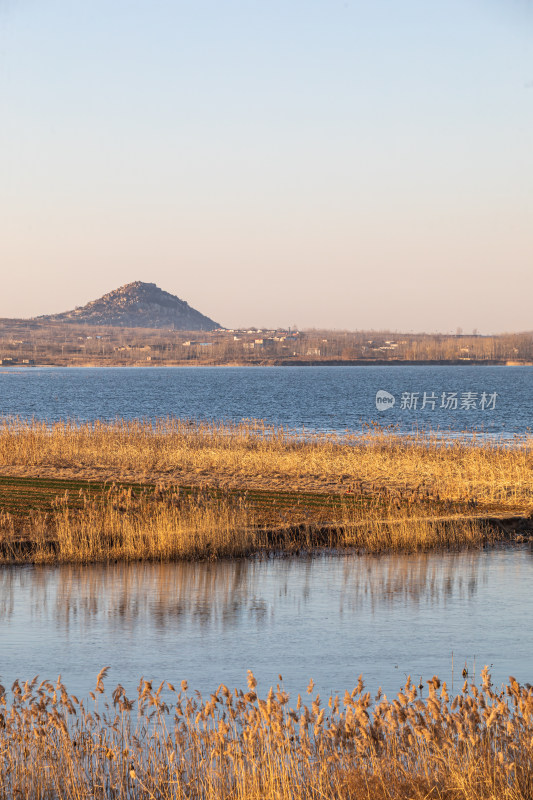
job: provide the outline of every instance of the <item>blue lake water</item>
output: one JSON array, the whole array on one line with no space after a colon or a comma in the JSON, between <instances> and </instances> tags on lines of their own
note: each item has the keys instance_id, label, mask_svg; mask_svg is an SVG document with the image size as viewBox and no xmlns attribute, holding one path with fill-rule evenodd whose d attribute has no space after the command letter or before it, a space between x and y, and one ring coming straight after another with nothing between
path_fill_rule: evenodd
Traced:
<instances>
[{"instance_id":1,"label":"blue lake water","mask_svg":"<svg viewBox=\"0 0 533 800\"><path fill-rule=\"evenodd\" d=\"M451 433L466 430L481 432L485 435L511 437L525 434L533 423L533 367L431 366L367 366L361 367L271 367L65 368L6 369L0 373L0 415L53 421L68 418L77 420L178 417L237 421L253 418L292 429L343 432L347 430L360 431L363 424L397 425L403 432L418 427L428 427ZM376 409L376 393L382 389L393 395L396 404L387 410Z\"/></svg>"},{"instance_id":2,"label":"blue lake water","mask_svg":"<svg viewBox=\"0 0 533 800\"><path fill-rule=\"evenodd\" d=\"M452 652L454 689L462 686L461 672L466 663L471 678L487 663L498 686L512 675L522 682L532 682L533 551L527 546L468 552L353 557L348 555L206 563L5 568L0 571L0 681L9 686L15 678L56 677L60 672L69 690L85 695L94 687L96 672L110 664L108 690L120 682L131 692L141 676L176 683L186 678L190 687L209 694L223 681L230 687L245 687L247 669L253 669L263 693L281 676L290 693L303 692L311 676L322 696L353 688L362 672L368 689L396 693L409 673L417 683L436 674L452 685Z\"/></svg>"}]
</instances>

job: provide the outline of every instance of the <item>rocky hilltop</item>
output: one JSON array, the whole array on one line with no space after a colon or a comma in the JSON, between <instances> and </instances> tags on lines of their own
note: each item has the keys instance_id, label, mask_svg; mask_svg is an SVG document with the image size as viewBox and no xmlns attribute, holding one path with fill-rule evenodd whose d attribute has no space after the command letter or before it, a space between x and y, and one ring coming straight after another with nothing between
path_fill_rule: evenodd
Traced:
<instances>
[{"instance_id":1,"label":"rocky hilltop","mask_svg":"<svg viewBox=\"0 0 533 800\"><path fill-rule=\"evenodd\" d=\"M100 298L74 310L52 315L38 317L38 321L67 322L95 325L170 329L196 331L206 331L218 328L219 324L188 305L187 302L161 289L154 283L135 281L108 293Z\"/></svg>"}]
</instances>

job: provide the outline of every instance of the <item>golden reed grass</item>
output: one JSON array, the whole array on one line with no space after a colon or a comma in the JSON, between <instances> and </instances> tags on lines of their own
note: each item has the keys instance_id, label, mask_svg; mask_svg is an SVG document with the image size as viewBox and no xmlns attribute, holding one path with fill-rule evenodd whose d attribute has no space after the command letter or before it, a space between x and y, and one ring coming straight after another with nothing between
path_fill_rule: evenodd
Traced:
<instances>
[{"instance_id":1,"label":"golden reed grass","mask_svg":"<svg viewBox=\"0 0 533 800\"><path fill-rule=\"evenodd\" d=\"M231 691L223 684L205 700L197 693L190 695L185 681L177 688L167 682L156 687L142 678L135 698L129 699L120 684L107 700L104 689L105 668L98 676L95 690L85 702L69 694L59 678L56 684L45 681L14 682L10 697L0 690L0 798L46 800L94 798L181 800L334 800L531 800L533 796L533 689L510 678L508 685L496 690L485 667L480 686L464 684L462 691L451 699L446 686L435 677L428 683L427 696L409 680L392 701L379 693L373 700L360 678L353 691L326 700L313 695L313 681L294 703L280 685L260 699L253 674L249 673L247 690Z\"/></svg>"},{"instance_id":2,"label":"golden reed grass","mask_svg":"<svg viewBox=\"0 0 533 800\"><path fill-rule=\"evenodd\" d=\"M68 495L55 501L52 511L33 511L23 516L6 513L0 514L0 563L93 562L115 560L137 561L141 560L162 561L250 556L266 552L295 552L327 547L348 548L375 553L389 551L419 552L437 548L453 548L478 545L496 540L499 533L482 519L433 519L414 516L393 516L399 513L395 507L344 505L336 510L336 522L326 526L307 521L274 527L260 520L257 510L247 504L246 497L230 496L213 497L208 491L189 494L171 490L136 495L129 489L112 486L98 498L82 497L83 507L70 507Z\"/></svg>"},{"instance_id":3,"label":"golden reed grass","mask_svg":"<svg viewBox=\"0 0 533 800\"><path fill-rule=\"evenodd\" d=\"M165 419L155 423L123 420L76 425L66 422L49 425L37 422L0 421L0 462L4 474L58 474L201 485L208 483L238 488L279 487L297 490L347 491L363 487L365 492L387 490L407 495L413 492L430 498L524 510L533 508L533 436L524 437L510 446L498 441L473 442L466 435L445 443L435 434L405 436L388 429L374 429L352 436L307 435L303 438L281 428L273 428L256 421L236 425Z\"/></svg>"},{"instance_id":4,"label":"golden reed grass","mask_svg":"<svg viewBox=\"0 0 533 800\"><path fill-rule=\"evenodd\" d=\"M138 498L129 490L112 487L96 500L83 497L83 508L70 508L68 497L59 499L51 512L35 512L21 518L7 513L0 515L0 542L2 546L1 562L29 561L36 562L67 561L90 562L120 559L127 560L160 560L199 559L247 555L260 548L260 536L254 528L252 516L239 499L215 499L203 494L186 497L178 491L166 494L163 500L157 495L142 493Z\"/></svg>"},{"instance_id":5,"label":"golden reed grass","mask_svg":"<svg viewBox=\"0 0 533 800\"><path fill-rule=\"evenodd\" d=\"M220 425L168 420L156 422L120 421L79 425L12 422L0 422L0 473L14 475L150 481L158 484L157 492L136 494L113 486L97 498L83 497L81 508L72 508L67 498L59 499L51 511L35 511L23 515L0 513L0 559L4 561L76 561L203 558L249 555L267 550L293 550L323 546L352 547L372 552L388 550L425 550L436 547L478 544L494 539L498 532L482 516L495 511L528 515L533 510L533 441L527 438L510 447L500 443L473 444L465 439L445 444L433 436L402 437L390 431L375 431L345 439L328 436L299 437L260 424ZM247 490L263 488L290 490L295 494L293 507L273 511L247 500ZM333 493L341 503L320 508L299 500L308 490ZM200 490L187 495L175 485L194 485Z\"/></svg>"}]
</instances>

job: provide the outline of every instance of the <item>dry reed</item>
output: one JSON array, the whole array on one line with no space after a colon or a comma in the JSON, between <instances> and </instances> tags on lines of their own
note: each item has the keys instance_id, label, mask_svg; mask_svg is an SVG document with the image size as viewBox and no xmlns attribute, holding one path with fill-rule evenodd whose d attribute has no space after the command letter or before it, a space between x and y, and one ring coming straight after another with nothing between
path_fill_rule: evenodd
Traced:
<instances>
[{"instance_id":1,"label":"dry reed","mask_svg":"<svg viewBox=\"0 0 533 800\"><path fill-rule=\"evenodd\" d=\"M510 446L500 441L475 441L465 436L445 443L435 434L403 436L392 430L368 429L360 434L342 437L321 435L298 436L281 428L273 428L256 421L235 425L167 419L155 423L138 421L97 422L78 425L66 422L54 424L5 420L0 422L0 462L4 474L58 474L202 485L208 483L239 488L280 487L297 490L352 491L362 486L367 493L387 491L406 496L412 493L432 499L524 510L533 509L533 436L524 437Z\"/></svg>"},{"instance_id":2,"label":"dry reed","mask_svg":"<svg viewBox=\"0 0 533 800\"><path fill-rule=\"evenodd\" d=\"M321 546L353 547L372 552L388 550L425 550L436 547L471 545L493 540L498 533L485 519L492 513L531 514L533 507L532 438L526 438L512 446L494 442L475 444L463 438L445 444L434 436L403 437L392 431L371 430L358 437L307 436L303 438L256 422L239 425L208 424L176 420L149 422L119 420L78 425L13 421L0 423L0 470L3 474L150 481L159 485L155 492L138 494L113 486L96 498L83 496L74 510L66 497L58 500L50 511L33 511L24 515L0 513L0 558L5 561L92 561L114 559L150 559L211 558L247 555L268 550L291 550ZM294 491L293 507L275 509L276 497L268 508L255 505L247 498L247 490L265 487L270 491L280 487ZM307 505L302 494L311 489L335 494L337 504ZM198 490L186 496L175 485L196 486Z\"/></svg>"},{"instance_id":3,"label":"dry reed","mask_svg":"<svg viewBox=\"0 0 533 800\"><path fill-rule=\"evenodd\" d=\"M68 693L62 682L14 682L11 698L0 690L0 799L27 798L46 800L93 798L180 800L318 800L338 798L366 800L529 800L533 797L533 688L519 685L513 677L501 690L493 688L487 668L483 669L481 686L464 684L462 691L452 699L437 677L428 682L427 698L408 679L403 689L390 701L379 693L373 701L361 678L353 691L328 699L324 705L309 683L308 698L299 695L294 705L280 684L261 700L250 672L247 691L230 691L223 684L205 700L197 693L189 694L185 681L179 689L166 682L156 688L141 678L136 699L129 699L119 684L108 701L104 692L105 669L98 675L96 687L87 703Z\"/></svg>"},{"instance_id":4,"label":"dry reed","mask_svg":"<svg viewBox=\"0 0 533 800\"><path fill-rule=\"evenodd\" d=\"M267 552L291 552L335 547L375 553L390 551L418 552L439 548L454 548L479 545L501 538L501 533L481 519L446 519L418 518L416 506L412 511L415 516L406 516L393 505L342 505L335 510L336 521L328 526L306 521L307 512L297 508L292 515L296 522L279 527L273 527L261 519L261 513L247 503L246 496L212 496L208 491L187 494L172 490L136 495L130 490L112 486L98 498L81 497L82 507L71 507L68 495L55 501L53 510L32 512L24 516L6 513L0 514L0 563L36 563L159 560L210 559L247 556ZM297 523L299 512L305 521Z\"/></svg>"}]
</instances>

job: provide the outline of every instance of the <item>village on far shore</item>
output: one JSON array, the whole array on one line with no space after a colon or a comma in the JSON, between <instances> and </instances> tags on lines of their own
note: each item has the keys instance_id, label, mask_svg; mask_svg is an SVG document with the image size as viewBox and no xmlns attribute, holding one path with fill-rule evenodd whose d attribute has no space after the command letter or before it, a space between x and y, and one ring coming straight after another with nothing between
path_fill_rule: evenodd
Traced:
<instances>
[{"instance_id":1,"label":"village on far shore","mask_svg":"<svg viewBox=\"0 0 533 800\"><path fill-rule=\"evenodd\" d=\"M254 327L236 328L223 327L176 296L162 290L154 284L135 281L71 311L28 319L0 319L0 365L4 367L66 366L270 365L275 366L409 364L436 364L533 365L533 332L483 336L474 330L470 335L460 330L453 334L403 333L389 331L299 330L295 327L268 329Z\"/></svg>"}]
</instances>

